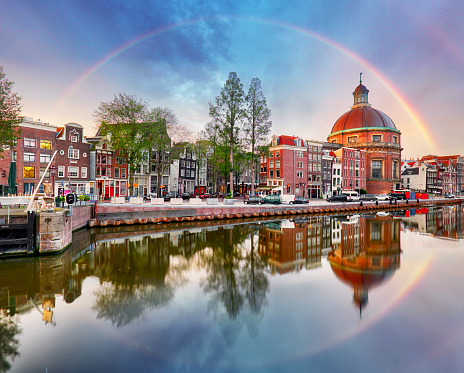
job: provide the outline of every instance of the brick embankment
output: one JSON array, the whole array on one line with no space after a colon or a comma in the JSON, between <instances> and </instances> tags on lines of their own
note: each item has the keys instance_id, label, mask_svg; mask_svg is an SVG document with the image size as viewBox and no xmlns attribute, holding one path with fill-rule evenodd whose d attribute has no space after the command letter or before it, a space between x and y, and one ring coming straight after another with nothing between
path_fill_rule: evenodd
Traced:
<instances>
[{"instance_id":1,"label":"brick embankment","mask_svg":"<svg viewBox=\"0 0 464 373\"><path fill-rule=\"evenodd\" d=\"M101 204L97 205L96 219L89 220L89 227L98 227L141 224L152 224L212 220L235 219L255 217L273 217L307 214L361 213L381 210L385 211L455 204L462 203L462 199L435 199L431 200L413 200L403 201L392 204L388 201L381 202L347 203L334 204L321 202L317 204L301 205L245 205L240 201L236 206L221 205L210 206L205 203L201 205L163 206L156 206L147 204L141 205L121 205Z\"/></svg>"}]
</instances>

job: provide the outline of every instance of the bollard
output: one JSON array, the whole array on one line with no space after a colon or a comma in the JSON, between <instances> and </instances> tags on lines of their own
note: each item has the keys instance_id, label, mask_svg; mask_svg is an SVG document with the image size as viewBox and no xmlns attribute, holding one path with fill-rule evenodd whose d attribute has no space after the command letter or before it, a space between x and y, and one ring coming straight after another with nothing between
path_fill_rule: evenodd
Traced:
<instances>
[{"instance_id":1,"label":"bollard","mask_svg":"<svg viewBox=\"0 0 464 373\"><path fill-rule=\"evenodd\" d=\"M375 204L376 204L377 207L378 205L378 201L377 199Z\"/></svg>"},{"instance_id":2,"label":"bollard","mask_svg":"<svg viewBox=\"0 0 464 373\"><path fill-rule=\"evenodd\" d=\"M360 201L360 206L363 206L363 201Z\"/></svg>"}]
</instances>

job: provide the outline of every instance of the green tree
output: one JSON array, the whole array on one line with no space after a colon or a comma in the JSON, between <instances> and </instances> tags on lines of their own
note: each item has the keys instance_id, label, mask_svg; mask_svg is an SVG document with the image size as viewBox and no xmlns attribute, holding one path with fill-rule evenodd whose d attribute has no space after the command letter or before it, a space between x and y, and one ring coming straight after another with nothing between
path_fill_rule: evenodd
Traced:
<instances>
[{"instance_id":1,"label":"green tree","mask_svg":"<svg viewBox=\"0 0 464 373\"><path fill-rule=\"evenodd\" d=\"M129 165L129 172L130 194L133 195L133 176L138 165L146 161L148 154L150 170L154 150L158 156L156 161L158 175L162 175L173 159L181 152L171 140L168 131L175 131L177 122L174 114L169 109L157 108L151 109L147 102L135 96L120 93L110 102L102 102L94 115L101 124L99 134L107 137L110 146L115 150L119 150L120 154L126 158ZM161 176L158 176L158 191Z\"/></svg>"},{"instance_id":2,"label":"green tree","mask_svg":"<svg viewBox=\"0 0 464 373\"><path fill-rule=\"evenodd\" d=\"M233 193L234 148L238 138L241 124L243 117L244 94L243 87L240 80L235 72L230 72L227 80L219 95L215 100L215 104L209 102L209 114L215 124L219 125L220 130L223 134L224 138L228 138L230 170L229 173L230 192Z\"/></svg>"},{"instance_id":3,"label":"green tree","mask_svg":"<svg viewBox=\"0 0 464 373\"><path fill-rule=\"evenodd\" d=\"M244 130L245 134L244 139L245 143L251 148L251 159L252 187L251 194L254 195L254 190L255 178L257 166L257 162L259 155L263 153L263 145L265 148L268 141L268 136L271 129L272 123L269 119L272 112L267 108L267 104L261 86L261 82L259 78L253 78L250 85L248 93L245 99L245 115L246 119L244 123Z\"/></svg>"},{"instance_id":4,"label":"green tree","mask_svg":"<svg viewBox=\"0 0 464 373\"><path fill-rule=\"evenodd\" d=\"M153 172L157 172L157 195L161 196L162 175L169 170L170 166L175 159L179 159L184 152L187 145L189 145L188 140L190 137L190 131L183 126L179 125L177 118L170 108L155 107L151 112L151 122L147 127L145 133L145 137L147 141L147 145L151 150L149 153L149 169Z\"/></svg>"},{"instance_id":5,"label":"green tree","mask_svg":"<svg viewBox=\"0 0 464 373\"><path fill-rule=\"evenodd\" d=\"M207 140L209 144L209 148L208 152L209 156L208 160L211 164L211 174L213 186L213 192L218 192L218 180L221 173L221 169L226 170L225 164L230 162L224 162L224 140L221 135L219 124L213 121L206 124L204 133Z\"/></svg>"},{"instance_id":6,"label":"green tree","mask_svg":"<svg viewBox=\"0 0 464 373\"><path fill-rule=\"evenodd\" d=\"M21 103L20 105L21 97L16 93L12 93L12 87L14 83L7 79L2 66L0 66L0 153L7 147L11 147L15 146L15 143L19 136L19 128L18 124L24 119L20 116L21 108Z\"/></svg>"}]
</instances>

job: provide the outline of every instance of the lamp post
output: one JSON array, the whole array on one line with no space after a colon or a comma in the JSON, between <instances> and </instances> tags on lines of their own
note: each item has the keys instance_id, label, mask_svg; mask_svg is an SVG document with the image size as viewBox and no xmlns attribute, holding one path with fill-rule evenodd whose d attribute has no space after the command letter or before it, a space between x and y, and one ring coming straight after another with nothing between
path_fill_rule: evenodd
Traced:
<instances>
[{"instance_id":1,"label":"lamp post","mask_svg":"<svg viewBox=\"0 0 464 373\"><path fill-rule=\"evenodd\" d=\"M53 197L55 197L55 183L54 185L55 179L54 181L55 177L56 167L54 166L50 166L52 181L52 185Z\"/></svg>"},{"instance_id":2,"label":"lamp post","mask_svg":"<svg viewBox=\"0 0 464 373\"><path fill-rule=\"evenodd\" d=\"M69 158L68 167L68 187L70 191L71 191L70 168L71 161L70 150L74 149L72 145L69 145L68 150L68 160Z\"/></svg>"}]
</instances>

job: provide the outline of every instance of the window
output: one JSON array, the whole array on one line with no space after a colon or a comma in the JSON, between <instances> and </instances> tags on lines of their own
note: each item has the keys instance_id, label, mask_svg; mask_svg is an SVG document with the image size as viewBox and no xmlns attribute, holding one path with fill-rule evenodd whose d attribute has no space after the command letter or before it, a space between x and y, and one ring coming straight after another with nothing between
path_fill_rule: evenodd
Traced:
<instances>
[{"instance_id":1,"label":"window","mask_svg":"<svg viewBox=\"0 0 464 373\"><path fill-rule=\"evenodd\" d=\"M78 178L79 174L79 167L73 166L69 166L68 169L68 177L71 178Z\"/></svg>"},{"instance_id":2,"label":"window","mask_svg":"<svg viewBox=\"0 0 464 373\"><path fill-rule=\"evenodd\" d=\"M70 136L71 143L72 142L78 142L78 135L74 135L76 134Z\"/></svg>"},{"instance_id":3,"label":"window","mask_svg":"<svg viewBox=\"0 0 464 373\"><path fill-rule=\"evenodd\" d=\"M398 141L398 137L397 136L393 136L393 143L396 143L397 145Z\"/></svg>"},{"instance_id":4,"label":"window","mask_svg":"<svg viewBox=\"0 0 464 373\"><path fill-rule=\"evenodd\" d=\"M115 178L119 178L120 177L119 168L115 168L114 171L114 176Z\"/></svg>"},{"instance_id":5,"label":"window","mask_svg":"<svg viewBox=\"0 0 464 373\"><path fill-rule=\"evenodd\" d=\"M280 151L276 151L276 157L280 157Z\"/></svg>"},{"instance_id":6,"label":"window","mask_svg":"<svg viewBox=\"0 0 464 373\"><path fill-rule=\"evenodd\" d=\"M348 137L348 143L356 143L357 141L357 136L350 136L352 137Z\"/></svg>"},{"instance_id":7,"label":"window","mask_svg":"<svg viewBox=\"0 0 464 373\"><path fill-rule=\"evenodd\" d=\"M186 170L182 169L180 171L180 176L183 177L184 177L185 173L185 171Z\"/></svg>"},{"instance_id":8,"label":"window","mask_svg":"<svg viewBox=\"0 0 464 373\"><path fill-rule=\"evenodd\" d=\"M65 166L58 166L58 177L64 177L65 171Z\"/></svg>"},{"instance_id":9,"label":"window","mask_svg":"<svg viewBox=\"0 0 464 373\"><path fill-rule=\"evenodd\" d=\"M40 163L49 163L51 159L51 155L49 154L40 154Z\"/></svg>"},{"instance_id":10,"label":"window","mask_svg":"<svg viewBox=\"0 0 464 373\"><path fill-rule=\"evenodd\" d=\"M299 178L302 178L303 176L303 171L297 171L296 175L298 179Z\"/></svg>"},{"instance_id":11,"label":"window","mask_svg":"<svg viewBox=\"0 0 464 373\"><path fill-rule=\"evenodd\" d=\"M269 167L272 168L274 167L274 162L272 161L269 162Z\"/></svg>"},{"instance_id":12,"label":"window","mask_svg":"<svg viewBox=\"0 0 464 373\"><path fill-rule=\"evenodd\" d=\"M40 167L39 174L40 178L41 177L45 174L45 178L50 178L50 170L46 170L48 171L45 173L46 167Z\"/></svg>"},{"instance_id":13,"label":"window","mask_svg":"<svg viewBox=\"0 0 464 373\"><path fill-rule=\"evenodd\" d=\"M303 161L297 161L297 168L303 168Z\"/></svg>"},{"instance_id":14,"label":"window","mask_svg":"<svg viewBox=\"0 0 464 373\"><path fill-rule=\"evenodd\" d=\"M378 160L373 160L372 163L372 178L381 178L381 173L382 161Z\"/></svg>"},{"instance_id":15,"label":"window","mask_svg":"<svg viewBox=\"0 0 464 373\"><path fill-rule=\"evenodd\" d=\"M34 191L34 183L24 183L24 193L27 194L32 194Z\"/></svg>"},{"instance_id":16,"label":"window","mask_svg":"<svg viewBox=\"0 0 464 373\"><path fill-rule=\"evenodd\" d=\"M40 148L43 149L47 149L51 150L51 141L49 140L40 140Z\"/></svg>"},{"instance_id":17,"label":"window","mask_svg":"<svg viewBox=\"0 0 464 373\"><path fill-rule=\"evenodd\" d=\"M120 165L125 164L125 158L121 157L116 157L116 163Z\"/></svg>"},{"instance_id":18,"label":"window","mask_svg":"<svg viewBox=\"0 0 464 373\"><path fill-rule=\"evenodd\" d=\"M36 157L35 153L24 153L24 162L34 162L36 161Z\"/></svg>"},{"instance_id":19,"label":"window","mask_svg":"<svg viewBox=\"0 0 464 373\"><path fill-rule=\"evenodd\" d=\"M393 160L392 170L392 174L393 178L397 178L398 176L398 162L394 161Z\"/></svg>"},{"instance_id":20,"label":"window","mask_svg":"<svg viewBox=\"0 0 464 373\"><path fill-rule=\"evenodd\" d=\"M280 177L280 169L277 169L276 172L276 177Z\"/></svg>"},{"instance_id":21,"label":"window","mask_svg":"<svg viewBox=\"0 0 464 373\"><path fill-rule=\"evenodd\" d=\"M372 135L372 141L375 142L380 142L381 140L381 135Z\"/></svg>"},{"instance_id":22,"label":"window","mask_svg":"<svg viewBox=\"0 0 464 373\"><path fill-rule=\"evenodd\" d=\"M37 144L37 140L35 139L28 138L24 138L24 147L31 147L36 148Z\"/></svg>"},{"instance_id":23,"label":"window","mask_svg":"<svg viewBox=\"0 0 464 373\"><path fill-rule=\"evenodd\" d=\"M86 177L87 179L87 167L82 167L81 170L81 178L85 179Z\"/></svg>"},{"instance_id":24,"label":"window","mask_svg":"<svg viewBox=\"0 0 464 373\"><path fill-rule=\"evenodd\" d=\"M280 160L277 160L275 166L277 167L275 168L280 168Z\"/></svg>"},{"instance_id":25,"label":"window","mask_svg":"<svg viewBox=\"0 0 464 373\"><path fill-rule=\"evenodd\" d=\"M274 172L275 171L271 170L269 172L269 177L272 177L270 178L274 177Z\"/></svg>"},{"instance_id":26,"label":"window","mask_svg":"<svg viewBox=\"0 0 464 373\"><path fill-rule=\"evenodd\" d=\"M68 158L71 159L79 159L79 149L68 148ZM104 155L103 157L105 157Z\"/></svg>"},{"instance_id":27,"label":"window","mask_svg":"<svg viewBox=\"0 0 464 373\"><path fill-rule=\"evenodd\" d=\"M297 158L303 158L303 151L298 150L297 153Z\"/></svg>"},{"instance_id":28,"label":"window","mask_svg":"<svg viewBox=\"0 0 464 373\"><path fill-rule=\"evenodd\" d=\"M126 168L121 168L121 178L125 179L126 177Z\"/></svg>"},{"instance_id":29,"label":"window","mask_svg":"<svg viewBox=\"0 0 464 373\"><path fill-rule=\"evenodd\" d=\"M35 178L35 167L24 167L24 178Z\"/></svg>"}]
</instances>

